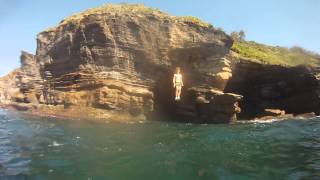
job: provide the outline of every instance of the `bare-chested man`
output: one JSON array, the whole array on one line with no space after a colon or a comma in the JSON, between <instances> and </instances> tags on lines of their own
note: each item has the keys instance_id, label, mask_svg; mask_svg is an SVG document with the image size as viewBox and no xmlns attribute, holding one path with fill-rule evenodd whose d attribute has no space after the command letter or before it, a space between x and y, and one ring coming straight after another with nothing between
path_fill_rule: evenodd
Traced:
<instances>
[{"instance_id":1,"label":"bare-chested man","mask_svg":"<svg viewBox=\"0 0 320 180\"><path fill-rule=\"evenodd\" d=\"M182 75L180 71L180 67L177 67L176 69L176 73L174 74L173 81L173 85L175 89L176 87L175 100L180 100L181 91L183 84Z\"/></svg>"}]
</instances>

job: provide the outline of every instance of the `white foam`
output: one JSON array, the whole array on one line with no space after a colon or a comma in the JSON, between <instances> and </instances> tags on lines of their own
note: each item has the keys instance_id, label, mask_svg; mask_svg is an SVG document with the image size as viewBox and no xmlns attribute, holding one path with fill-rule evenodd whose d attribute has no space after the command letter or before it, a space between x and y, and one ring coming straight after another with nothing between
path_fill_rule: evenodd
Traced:
<instances>
[{"instance_id":1,"label":"white foam","mask_svg":"<svg viewBox=\"0 0 320 180\"><path fill-rule=\"evenodd\" d=\"M279 119L280 118L276 118L272 119L265 119L267 120L262 119L258 119L246 121L237 121L237 123L244 123L242 124L251 123L255 123L253 124L260 123L271 123L281 121L286 120L285 118Z\"/></svg>"},{"instance_id":2,"label":"white foam","mask_svg":"<svg viewBox=\"0 0 320 180\"><path fill-rule=\"evenodd\" d=\"M56 147L63 146L63 144L58 143L55 141L53 141L53 143L47 146L50 147Z\"/></svg>"}]
</instances>

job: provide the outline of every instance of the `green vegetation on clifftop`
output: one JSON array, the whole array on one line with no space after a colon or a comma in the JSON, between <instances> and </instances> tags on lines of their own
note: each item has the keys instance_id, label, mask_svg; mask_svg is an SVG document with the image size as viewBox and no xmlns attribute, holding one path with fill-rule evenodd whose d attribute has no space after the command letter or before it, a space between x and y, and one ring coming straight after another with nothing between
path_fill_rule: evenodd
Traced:
<instances>
[{"instance_id":1,"label":"green vegetation on clifftop","mask_svg":"<svg viewBox=\"0 0 320 180\"><path fill-rule=\"evenodd\" d=\"M238 41L236 40L232 46L232 50L248 60L260 63L266 64L270 64L288 66L295 66L303 64L313 66L320 66L320 55L303 49L304 48L296 47L288 48L276 46L270 46L262 44L257 43L252 41Z\"/></svg>"},{"instance_id":2,"label":"green vegetation on clifftop","mask_svg":"<svg viewBox=\"0 0 320 180\"><path fill-rule=\"evenodd\" d=\"M68 17L61 21L59 25L62 25L67 24L73 22L78 22L85 17L91 15L96 15L109 13L116 14L129 14L133 15L140 14L144 15L148 14L152 14L157 16L160 17L168 19L168 18L175 21L187 23L192 23L203 27L212 28L213 26L209 23L203 21L196 17L190 16L172 16L156 8L151 8L146 6L142 4L133 4L121 3L119 4L106 4L98 7L92 8L90 8L82 12L74 14ZM54 30L54 28L50 28L45 31L50 31Z\"/></svg>"},{"instance_id":3,"label":"green vegetation on clifftop","mask_svg":"<svg viewBox=\"0 0 320 180\"><path fill-rule=\"evenodd\" d=\"M288 66L295 66L303 64L313 66L320 67L320 55L303 49L304 48L296 47L288 48L276 46L270 46L258 43L251 41L245 41L245 33L242 29L241 31L231 33L231 37L235 40L231 50L237 53L243 58L247 60L265 64L270 64ZM214 28L211 24L203 21L196 17L190 16L172 16L158 9L148 7L142 4L132 4L123 3L119 4L106 4L102 6L97 7L88 9L84 11L70 16L61 21L58 27L62 27L68 24L80 24L84 18L93 15L102 15L111 14L116 17L118 15L135 16L153 15L158 17L159 19L176 23L193 24L201 27L208 28ZM55 31L57 27L53 27L55 28L50 28L44 31L45 32Z\"/></svg>"}]
</instances>

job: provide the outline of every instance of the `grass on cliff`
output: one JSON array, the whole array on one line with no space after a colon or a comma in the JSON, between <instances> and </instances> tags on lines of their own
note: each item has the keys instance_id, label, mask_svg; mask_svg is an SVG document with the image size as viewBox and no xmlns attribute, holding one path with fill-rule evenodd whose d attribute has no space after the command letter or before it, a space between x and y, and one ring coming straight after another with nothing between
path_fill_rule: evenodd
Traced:
<instances>
[{"instance_id":1,"label":"grass on cliff","mask_svg":"<svg viewBox=\"0 0 320 180\"><path fill-rule=\"evenodd\" d=\"M214 27L209 23L205 22L196 17L192 16L179 16L181 17L177 17L180 18L182 21L187 22L192 22L190 23L196 24L200 26L207 27Z\"/></svg>"},{"instance_id":2,"label":"grass on cliff","mask_svg":"<svg viewBox=\"0 0 320 180\"><path fill-rule=\"evenodd\" d=\"M70 23L76 23L80 22L80 20L86 16L88 16L94 14L103 14L110 13L119 14L123 13L138 14L152 14L163 18L170 19L181 22L190 23L205 27L213 27L212 25L203 21L196 17L190 16L171 16L168 14L156 8L151 8L146 6L142 4L133 4L122 3L118 4L106 4L98 7L92 8L90 8L82 12L74 14L62 20L59 25L62 25ZM53 31L56 28L48 28L45 32Z\"/></svg>"},{"instance_id":3,"label":"grass on cliff","mask_svg":"<svg viewBox=\"0 0 320 180\"><path fill-rule=\"evenodd\" d=\"M137 13L149 14L153 13L158 14L165 14L159 10L159 9L147 7L142 4L130 4L122 3L120 4L106 4L98 7L92 8L90 8L82 12L78 13L75 14L68 17L63 20L62 20L60 24L68 23L69 22L82 19L85 15L86 16L93 14L97 14L114 13L122 13L126 12Z\"/></svg>"},{"instance_id":4,"label":"grass on cliff","mask_svg":"<svg viewBox=\"0 0 320 180\"><path fill-rule=\"evenodd\" d=\"M266 64L270 64L288 66L295 66L303 64L318 67L320 66L320 55L303 49L299 47L288 48L276 46L270 46L262 44L257 43L252 41L235 41L232 47L232 50L237 53L241 56L247 58L251 61Z\"/></svg>"}]
</instances>

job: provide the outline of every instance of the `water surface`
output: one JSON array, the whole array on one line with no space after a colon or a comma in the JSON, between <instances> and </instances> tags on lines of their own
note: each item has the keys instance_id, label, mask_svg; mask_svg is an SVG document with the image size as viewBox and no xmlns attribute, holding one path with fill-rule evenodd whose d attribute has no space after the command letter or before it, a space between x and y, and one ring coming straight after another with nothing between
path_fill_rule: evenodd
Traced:
<instances>
[{"instance_id":1,"label":"water surface","mask_svg":"<svg viewBox=\"0 0 320 180\"><path fill-rule=\"evenodd\" d=\"M191 179L308 179L320 179L320 117L307 120L289 120L270 122L241 123L230 125L207 125L175 123L152 121L132 124L126 123L97 123L85 121L65 121L54 119L37 118L15 114L0 109L0 179L69 179L88 179L92 180L99 179L151 179L155 180L172 179L186 180Z\"/></svg>"}]
</instances>

